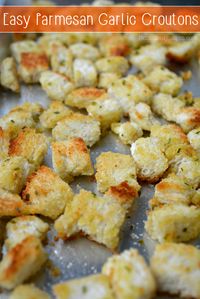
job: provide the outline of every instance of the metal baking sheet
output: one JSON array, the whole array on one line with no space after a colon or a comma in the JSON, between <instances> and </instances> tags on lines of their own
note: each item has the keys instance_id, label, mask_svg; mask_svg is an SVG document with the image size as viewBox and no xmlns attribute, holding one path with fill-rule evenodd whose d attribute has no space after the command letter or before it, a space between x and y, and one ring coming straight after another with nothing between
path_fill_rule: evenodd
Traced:
<instances>
[{"instance_id":1,"label":"metal baking sheet","mask_svg":"<svg viewBox=\"0 0 200 299\"><path fill-rule=\"evenodd\" d=\"M54 241L55 232L51 229L48 234L48 243L46 247L51 263L41 271L41 273L30 280L43 289L51 293L51 285L63 281L84 276L95 273L100 272L103 264L112 253L103 246L84 238L63 242L62 240ZM133 247L138 249L147 261L152 254L155 243L144 231L144 222L146 218L146 212L148 209L148 201L152 197L154 190L154 185L143 185L140 196L135 202L132 210L126 221L121 233L121 239L119 247L119 252ZM16 95L10 92L0 91L0 116L4 115L14 106L22 104L26 101L35 102L40 102L45 108L50 103L46 95L39 85L29 86L22 86L21 95ZM130 150L128 146L124 146L114 134L110 133L91 149L92 160L94 164L97 156L102 152L109 151L130 154ZM189 90L193 92L194 96L199 96L198 88L200 80L200 69L198 63L193 63L175 70L178 72L190 69L193 73L192 79L185 82L183 90ZM74 181L71 185L76 194L82 188L96 192L96 184L84 177L80 177ZM51 153L50 149L45 159L45 164L51 167ZM8 299L8 293L2 293L0 296L1 299ZM195 244L200 248L200 240L196 240ZM170 298L165 296L160 296L157 298ZM171 66L173 70L175 66Z\"/></svg>"}]
</instances>

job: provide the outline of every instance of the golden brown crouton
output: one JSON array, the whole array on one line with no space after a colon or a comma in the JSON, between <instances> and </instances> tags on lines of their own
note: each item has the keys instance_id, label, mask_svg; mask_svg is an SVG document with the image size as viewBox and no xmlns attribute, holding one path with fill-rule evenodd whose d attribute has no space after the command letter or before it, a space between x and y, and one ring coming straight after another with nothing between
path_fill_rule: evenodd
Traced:
<instances>
[{"instance_id":1,"label":"golden brown crouton","mask_svg":"<svg viewBox=\"0 0 200 299\"><path fill-rule=\"evenodd\" d=\"M14 288L26 280L40 270L40 269L45 262L47 258L41 243L39 239L33 236L29 236L20 243L14 247L5 255L0 263L0 285L1 287L9 290Z\"/></svg>"},{"instance_id":2,"label":"golden brown crouton","mask_svg":"<svg viewBox=\"0 0 200 299\"><path fill-rule=\"evenodd\" d=\"M60 74L65 76L68 78L73 79L73 57L71 51L63 46L54 46L52 50L51 57L51 66L53 71Z\"/></svg>"},{"instance_id":3,"label":"golden brown crouton","mask_svg":"<svg viewBox=\"0 0 200 299\"><path fill-rule=\"evenodd\" d=\"M92 102L96 100L101 100L101 98L104 99L105 94L106 96L106 92L104 89L100 89L93 87L81 87L83 88L78 88L74 90L66 97L65 104L67 105L81 109L82 108L86 108Z\"/></svg>"},{"instance_id":4,"label":"golden brown crouton","mask_svg":"<svg viewBox=\"0 0 200 299\"><path fill-rule=\"evenodd\" d=\"M25 190L23 191L22 198L26 203L26 207L25 212L31 214L39 214L55 219L63 212L66 204L72 199L73 195L71 189L68 184L61 180L59 176L56 174L49 168L45 166L41 166L37 172L30 176L27 182Z\"/></svg>"},{"instance_id":5,"label":"golden brown crouton","mask_svg":"<svg viewBox=\"0 0 200 299\"><path fill-rule=\"evenodd\" d=\"M7 156L8 158L9 144L9 137L7 133L8 132L5 132L0 126L0 160L2 160L6 158Z\"/></svg>"},{"instance_id":6,"label":"golden brown crouton","mask_svg":"<svg viewBox=\"0 0 200 299\"><path fill-rule=\"evenodd\" d=\"M196 299L200 297L200 283L199 285L200 277L200 250L191 245L170 243L164 243L156 246L156 248L152 258L151 259L151 268L156 280L158 286L158 290L172 294L176 294L184 298L196 298Z\"/></svg>"},{"instance_id":7,"label":"golden brown crouton","mask_svg":"<svg viewBox=\"0 0 200 299\"><path fill-rule=\"evenodd\" d=\"M114 299L111 288L109 284L109 281L107 277L101 274L96 274L98 275L91 275L83 278L77 279L72 280L60 283L53 286L53 290L56 297L56 299L78 299L82 298L87 299Z\"/></svg>"},{"instance_id":8,"label":"golden brown crouton","mask_svg":"<svg viewBox=\"0 0 200 299\"><path fill-rule=\"evenodd\" d=\"M100 54L98 48L95 47L91 45L84 43L76 43L72 45L68 48L70 49L72 53L75 58L85 59L89 59L90 60L95 61L99 58Z\"/></svg>"},{"instance_id":9,"label":"golden brown crouton","mask_svg":"<svg viewBox=\"0 0 200 299\"><path fill-rule=\"evenodd\" d=\"M156 285L154 278L143 257L135 249L125 250L122 254L111 256L108 260L104 265L102 270L103 274L107 275L109 279L116 299L127 299L131 298L136 299L147 299L151 298L155 295Z\"/></svg>"},{"instance_id":10,"label":"golden brown crouton","mask_svg":"<svg viewBox=\"0 0 200 299\"><path fill-rule=\"evenodd\" d=\"M27 159L29 163L33 164L37 168L42 162L47 152L48 148L48 143L47 138L44 134L38 133L36 133L35 129L27 128L26 128L19 133L17 137L10 142L9 153L10 156L21 156Z\"/></svg>"},{"instance_id":11,"label":"golden brown crouton","mask_svg":"<svg viewBox=\"0 0 200 299\"><path fill-rule=\"evenodd\" d=\"M149 234L154 240L158 240L160 242L168 241L177 242L186 242L194 239L198 237L200 233L200 208L193 206L188 206L181 204L167 204L163 206L155 208L155 209L149 212L146 223L145 224L145 228Z\"/></svg>"},{"instance_id":12,"label":"golden brown crouton","mask_svg":"<svg viewBox=\"0 0 200 299\"><path fill-rule=\"evenodd\" d=\"M80 59L76 58L74 61L73 66L73 76L76 87L89 87L96 86L97 84L97 72L95 66L90 60L86 59Z\"/></svg>"},{"instance_id":13,"label":"golden brown crouton","mask_svg":"<svg viewBox=\"0 0 200 299\"><path fill-rule=\"evenodd\" d=\"M1 66L0 73L1 71L0 79L1 85L6 88L11 90L14 92L18 92L20 91L20 87L17 73L17 69L16 64L13 58L9 57L7 57L2 61Z\"/></svg>"},{"instance_id":14,"label":"golden brown crouton","mask_svg":"<svg viewBox=\"0 0 200 299\"><path fill-rule=\"evenodd\" d=\"M12 43L11 46L11 51L12 55L19 64L22 56L20 55L23 53L41 53L41 50L37 43L35 41L27 40L23 40L25 41L20 41Z\"/></svg>"},{"instance_id":15,"label":"golden brown crouton","mask_svg":"<svg viewBox=\"0 0 200 299\"><path fill-rule=\"evenodd\" d=\"M198 153L200 156L200 127L197 127L199 128L193 130L189 132L187 136L189 140L189 141L192 146Z\"/></svg>"},{"instance_id":16,"label":"golden brown crouton","mask_svg":"<svg viewBox=\"0 0 200 299\"><path fill-rule=\"evenodd\" d=\"M176 116L175 122L179 124L183 129L186 133L193 129L198 128L200 125L200 108L192 107L187 107L180 109Z\"/></svg>"},{"instance_id":17,"label":"golden brown crouton","mask_svg":"<svg viewBox=\"0 0 200 299\"><path fill-rule=\"evenodd\" d=\"M113 250L118 246L120 229L124 222L126 211L116 200L109 197L98 197L94 194L85 190L81 190L79 194L74 196L73 200L66 205L65 213L56 220L55 224L55 228L57 232L59 237L66 239L72 236L82 232L91 239L99 243L103 244L107 247Z\"/></svg>"},{"instance_id":18,"label":"golden brown crouton","mask_svg":"<svg viewBox=\"0 0 200 299\"><path fill-rule=\"evenodd\" d=\"M123 36L119 34L113 34L111 35L106 35L102 38L101 39L99 45L100 50L104 57L105 56L124 56L128 55L130 49L128 41L125 36Z\"/></svg>"},{"instance_id":19,"label":"golden brown crouton","mask_svg":"<svg viewBox=\"0 0 200 299\"><path fill-rule=\"evenodd\" d=\"M129 68L128 62L124 57L120 56L110 56L112 57L107 57L97 60L95 64L98 72L101 73L116 73L121 75L125 75L127 72Z\"/></svg>"},{"instance_id":20,"label":"golden brown crouton","mask_svg":"<svg viewBox=\"0 0 200 299\"><path fill-rule=\"evenodd\" d=\"M48 59L46 55L42 53L35 53L27 52L23 52L21 55L20 62L18 70L19 75L23 82L24 81L26 83L38 83L40 78L41 73L47 70L48 70L49 66L48 63Z\"/></svg>"},{"instance_id":21,"label":"golden brown crouton","mask_svg":"<svg viewBox=\"0 0 200 299\"><path fill-rule=\"evenodd\" d=\"M32 284L25 284L17 287L12 293L10 297L10 299L50 299L50 296L45 292L36 287Z\"/></svg>"},{"instance_id":22,"label":"golden brown crouton","mask_svg":"<svg viewBox=\"0 0 200 299\"><path fill-rule=\"evenodd\" d=\"M52 145L52 156L53 166L56 173L63 179L70 181L72 180L74 176L85 175L89 176L94 174L94 170L92 164L90 156L90 152L82 138L71 138L67 141L53 142Z\"/></svg>"},{"instance_id":23,"label":"golden brown crouton","mask_svg":"<svg viewBox=\"0 0 200 299\"><path fill-rule=\"evenodd\" d=\"M93 145L99 140L100 136L100 124L97 120L90 116L77 113L68 116L61 120L52 131L52 134L54 138L58 141L67 140L65 139L76 137L81 138L85 141L86 145L91 147Z\"/></svg>"},{"instance_id":24,"label":"golden brown crouton","mask_svg":"<svg viewBox=\"0 0 200 299\"><path fill-rule=\"evenodd\" d=\"M99 76L98 86L99 88L103 88L107 89L117 80L121 78L121 75L118 73L100 73Z\"/></svg>"},{"instance_id":25,"label":"golden brown crouton","mask_svg":"<svg viewBox=\"0 0 200 299\"><path fill-rule=\"evenodd\" d=\"M112 123L111 128L112 132L113 132L118 135L121 141L125 144L131 144L136 140L143 135L143 131L142 130L138 124L133 122L125 122L123 123Z\"/></svg>"},{"instance_id":26,"label":"golden brown crouton","mask_svg":"<svg viewBox=\"0 0 200 299\"><path fill-rule=\"evenodd\" d=\"M24 207L25 204L24 203L19 195L11 193L2 189L0 189L0 218L4 216L18 216L22 214Z\"/></svg>"}]
</instances>

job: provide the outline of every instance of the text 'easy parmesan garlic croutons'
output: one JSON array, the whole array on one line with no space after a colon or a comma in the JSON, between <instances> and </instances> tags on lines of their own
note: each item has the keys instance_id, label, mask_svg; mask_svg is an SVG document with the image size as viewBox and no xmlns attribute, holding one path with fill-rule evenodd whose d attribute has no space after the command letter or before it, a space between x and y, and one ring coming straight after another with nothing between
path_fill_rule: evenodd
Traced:
<instances>
[{"instance_id":1,"label":"text 'easy parmesan garlic croutons'","mask_svg":"<svg viewBox=\"0 0 200 299\"><path fill-rule=\"evenodd\" d=\"M104 275L102 274L96 274L98 275L93 275L78 279L71 280L57 284L53 286L53 289L56 299L78 299L82 298L87 299L114 299L114 298L109 282L108 278Z\"/></svg>"},{"instance_id":2,"label":"text 'easy parmesan garlic croutons'","mask_svg":"<svg viewBox=\"0 0 200 299\"><path fill-rule=\"evenodd\" d=\"M152 258L151 259L151 268L154 275L160 291L165 292L172 294L176 294L186 298L200 298L200 283L199 285L200 277L200 251L192 245L180 244L168 243L164 243L156 246L156 248Z\"/></svg>"},{"instance_id":3,"label":"text 'easy parmesan garlic croutons'","mask_svg":"<svg viewBox=\"0 0 200 299\"><path fill-rule=\"evenodd\" d=\"M89 191L81 190L79 194L75 195L71 202L67 203L64 215L60 216L55 223L55 229L60 237L64 239L70 238L71 236L76 235L82 232L91 239L113 250L117 248L119 242L119 238L120 230L124 222L125 218L126 211L116 200L106 196L104 197L99 197Z\"/></svg>"},{"instance_id":4,"label":"text 'easy parmesan garlic croutons'","mask_svg":"<svg viewBox=\"0 0 200 299\"><path fill-rule=\"evenodd\" d=\"M156 284L153 276L145 261L141 255L135 249L125 250L122 254L111 256L108 260L104 265L102 270L103 274L107 275L109 279L116 299L130 299L128 298L137 299L153 298L156 288Z\"/></svg>"},{"instance_id":5,"label":"text 'easy parmesan garlic croutons'","mask_svg":"<svg viewBox=\"0 0 200 299\"><path fill-rule=\"evenodd\" d=\"M70 181L72 180L74 176L78 176L83 175L89 176L94 174L94 170L92 164L90 153L83 139L79 138L71 138L65 141L58 141L52 143L52 155L53 167L56 173L63 179Z\"/></svg>"}]
</instances>

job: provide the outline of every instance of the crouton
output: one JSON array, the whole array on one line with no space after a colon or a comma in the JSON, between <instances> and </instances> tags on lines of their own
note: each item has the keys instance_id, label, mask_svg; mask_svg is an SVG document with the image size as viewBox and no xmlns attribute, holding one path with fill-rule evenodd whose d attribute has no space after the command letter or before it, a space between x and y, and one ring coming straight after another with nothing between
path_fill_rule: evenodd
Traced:
<instances>
[{"instance_id":1,"label":"crouton","mask_svg":"<svg viewBox=\"0 0 200 299\"><path fill-rule=\"evenodd\" d=\"M185 105L183 101L182 101L178 98L173 98L171 95L167 94L159 93L154 96L152 100L152 110L156 113L164 118L165 120L170 121L176 121L177 115L178 112L179 114L180 109L184 107Z\"/></svg>"},{"instance_id":2,"label":"crouton","mask_svg":"<svg viewBox=\"0 0 200 299\"><path fill-rule=\"evenodd\" d=\"M108 92L111 97L113 97L118 100L122 107L125 113L129 112L129 111L133 106L139 102L144 102L148 104L151 102L152 95L152 91L140 80L135 76L133 75L128 75L127 77L116 80L113 84L109 87Z\"/></svg>"},{"instance_id":3,"label":"crouton","mask_svg":"<svg viewBox=\"0 0 200 299\"><path fill-rule=\"evenodd\" d=\"M186 133L193 129L198 128L200 125L200 108L190 107L185 107L180 110L179 113L177 113L175 121L181 126Z\"/></svg>"},{"instance_id":4,"label":"crouton","mask_svg":"<svg viewBox=\"0 0 200 299\"><path fill-rule=\"evenodd\" d=\"M21 57L22 52L23 53L41 53L41 50L37 43L34 41L28 40L24 40L26 41L21 41L15 42L11 44L11 51L12 55L19 64L21 60L22 55Z\"/></svg>"},{"instance_id":5,"label":"crouton","mask_svg":"<svg viewBox=\"0 0 200 299\"><path fill-rule=\"evenodd\" d=\"M133 143L131 147L131 151L132 155L137 167L137 174L138 178L142 180L147 181L150 183L156 182L163 174L168 167L168 161L163 152L157 141L153 138L152 137L149 137L145 138L140 138Z\"/></svg>"},{"instance_id":6,"label":"crouton","mask_svg":"<svg viewBox=\"0 0 200 299\"><path fill-rule=\"evenodd\" d=\"M86 108L89 115L93 117L100 122L101 126L101 130L104 135L107 130L108 130L113 122L116 122L120 120L122 116L122 109L118 102L114 99L107 97L106 96L104 100L98 101L98 100L93 102Z\"/></svg>"},{"instance_id":7,"label":"crouton","mask_svg":"<svg viewBox=\"0 0 200 299\"><path fill-rule=\"evenodd\" d=\"M132 200L138 196L138 192L140 187L136 180L136 169L135 164L131 156L118 153L108 152L104 152L99 155L96 160L96 167L97 171L95 176L97 181L97 187L100 192L106 192L110 187L109 194L117 197L122 197L128 195Z\"/></svg>"},{"instance_id":8,"label":"crouton","mask_svg":"<svg viewBox=\"0 0 200 299\"><path fill-rule=\"evenodd\" d=\"M98 275L92 275L74 280L72 280L65 282L60 283L53 286L53 289L56 299L77 299L81 298L88 299L114 299L111 288L110 289L109 281L107 277L101 274L96 274Z\"/></svg>"},{"instance_id":9,"label":"crouton","mask_svg":"<svg viewBox=\"0 0 200 299\"><path fill-rule=\"evenodd\" d=\"M129 250L125 250L122 254L113 256L109 258L107 262L103 265L102 273L108 276L116 299L127 299L131 298L136 299L143 298L150 298L154 297L156 288L156 284L153 276L143 257L134 248Z\"/></svg>"},{"instance_id":10,"label":"crouton","mask_svg":"<svg viewBox=\"0 0 200 299\"><path fill-rule=\"evenodd\" d=\"M90 60L84 59L78 59L78 58L74 60L73 66L73 70L74 80L76 87L89 87L96 86L97 84L97 73L96 69L94 65Z\"/></svg>"},{"instance_id":11,"label":"crouton","mask_svg":"<svg viewBox=\"0 0 200 299\"><path fill-rule=\"evenodd\" d=\"M70 79L73 79L73 57L71 51L63 46L57 46L55 45L52 50L52 53L50 58L52 70L55 72L65 76Z\"/></svg>"},{"instance_id":12,"label":"crouton","mask_svg":"<svg viewBox=\"0 0 200 299\"><path fill-rule=\"evenodd\" d=\"M156 66L143 80L143 82L153 90L153 91L158 92L169 94L173 95L171 96L176 96L180 90L183 84L183 82L182 78L176 75L176 74L165 67L161 66Z\"/></svg>"},{"instance_id":13,"label":"crouton","mask_svg":"<svg viewBox=\"0 0 200 299\"><path fill-rule=\"evenodd\" d=\"M187 136L190 143L193 148L200 154L200 127L197 127L199 128L193 130L189 132Z\"/></svg>"},{"instance_id":14,"label":"crouton","mask_svg":"<svg viewBox=\"0 0 200 299\"><path fill-rule=\"evenodd\" d=\"M68 202L72 199L73 195L72 191L68 184L61 180L59 176L56 174L49 168L45 166L41 166L38 171L31 176L28 180L25 189L22 194L22 198L26 203L26 207L25 212L31 214L38 214L46 216L50 218L55 219L63 212L66 204Z\"/></svg>"},{"instance_id":15,"label":"crouton","mask_svg":"<svg viewBox=\"0 0 200 299\"><path fill-rule=\"evenodd\" d=\"M155 251L151 260L151 268L154 275L160 291L165 292L172 294L176 294L182 297L191 298L200 298L200 286L199 282L200 278L200 270L199 266L200 262L200 251L192 245L181 244L167 243L157 245Z\"/></svg>"},{"instance_id":16,"label":"crouton","mask_svg":"<svg viewBox=\"0 0 200 299\"><path fill-rule=\"evenodd\" d=\"M16 157L10 157L0 162L0 188L13 193L20 193L25 184L27 177L32 173L34 169L32 165L24 158L19 156L14 156Z\"/></svg>"},{"instance_id":17,"label":"crouton","mask_svg":"<svg viewBox=\"0 0 200 299\"><path fill-rule=\"evenodd\" d=\"M10 297L10 299L28 299L26 298L33 299L50 299L50 296L45 292L36 287L32 284L25 284L17 287L12 293Z\"/></svg>"},{"instance_id":18,"label":"crouton","mask_svg":"<svg viewBox=\"0 0 200 299\"><path fill-rule=\"evenodd\" d=\"M100 89L93 87L83 87L74 90L66 97L65 102L66 105L78 108L80 109L85 108L94 101L96 100L100 100L106 96L106 92L104 89Z\"/></svg>"},{"instance_id":19,"label":"crouton","mask_svg":"<svg viewBox=\"0 0 200 299\"><path fill-rule=\"evenodd\" d=\"M6 228L6 237L5 244L6 248L8 251L12 248L19 243L21 243L26 237L30 236L34 236L42 240L44 239L49 227L49 225L39 218L35 216L22 216L14 218L7 223Z\"/></svg>"},{"instance_id":20,"label":"crouton","mask_svg":"<svg viewBox=\"0 0 200 299\"><path fill-rule=\"evenodd\" d=\"M133 51L130 56L130 61L132 65L136 67L140 70L145 73L147 73L152 70L155 66L160 65L165 65L167 61L166 56L167 48L164 46L157 44L153 44L149 45L146 45L140 48Z\"/></svg>"},{"instance_id":21,"label":"crouton","mask_svg":"<svg viewBox=\"0 0 200 299\"><path fill-rule=\"evenodd\" d=\"M91 45L83 43L76 43L72 45L68 48L71 50L72 54L75 58L83 59L87 59L92 61L96 61L100 56L99 49Z\"/></svg>"},{"instance_id":22,"label":"crouton","mask_svg":"<svg viewBox=\"0 0 200 299\"><path fill-rule=\"evenodd\" d=\"M99 79L98 86L99 88L103 88L107 89L117 80L121 78L121 75L118 73L100 73L99 75Z\"/></svg>"},{"instance_id":23,"label":"crouton","mask_svg":"<svg viewBox=\"0 0 200 299\"><path fill-rule=\"evenodd\" d=\"M52 134L54 138L58 141L60 141L64 140L68 138L75 137L81 138L85 141L86 145L91 147L93 145L99 140L100 136L100 123L96 120L90 116L77 113L68 116L61 120L52 131Z\"/></svg>"},{"instance_id":24,"label":"crouton","mask_svg":"<svg viewBox=\"0 0 200 299\"><path fill-rule=\"evenodd\" d=\"M47 138L44 134L40 133L36 133L35 129L27 128L23 130L22 130L17 137L10 142L9 153L10 156L21 156L27 159L29 163L33 164L36 168L41 164L47 152L48 148L48 143Z\"/></svg>"},{"instance_id":25,"label":"crouton","mask_svg":"<svg viewBox=\"0 0 200 299\"><path fill-rule=\"evenodd\" d=\"M6 216L18 216L22 214L24 209L24 203L19 195L11 193L2 189L0 189L0 218Z\"/></svg>"},{"instance_id":26,"label":"crouton","mask_svg":"<svg viewBox=\"0 0 200 299\"><path fill-rule=\"evenodd\" d=\"M131 122L125 122L123 123L113 123L111 124L111 128L112 132L113 132L118 135L118 136L122 142L123 143L127 145L133 144L132 143L143 135L143 131L142 130L137 123Z\"/></svg>"},{"instance_id":27,"label":"crouton","mask_svg":"<svg viewBox=\"0 0 200 299\"><path fill-rule=\"evenodd\" d=\"M101 39L99 43L100 52L101 52L103 56L124 56L128 55L130 48L127 38L125 36L118 34L114 34L110 35L106 35L103 37Z\"/></svg>"},{"instance_id":28,"label":"crouton","mask_svg":"<svg viewBox=\"0 0 200 299\"><path fill-rule=\"evenodd\" d=\"M2 86L13 91L14 92L18 92L20 91L20 87L17 73L17 69L16 64L13 58L12 57L8 57L4 59L1 64L1 72L0 81Z\"/></svg>"},{"instance_id":29,"label":"crouton","mask_svg":"<svg viewBox=\"0 0 200 299\"><path fill-rule=\"evenodd\" d=\"M43 112L40 117L40 123L43 129L51 129L55 127L57 123L65 117L71 114L72 112L69 108L65 106L62 102L58 101L52 101L48 109Z\"/></svg>"},{"instance_id":30,"label":"crouton","mask_svg":"<svg viewBox=\"0 0 200 299\"><path fill-rule=\"evenodd\" d=\"M168 176L169 177L163 179L155 186L155 190L154 197L150 202L153 207L158 205L167 204L173 204L180 203L188 205L191 203L192 199L195 194L195 190L188 184L183 181L180 177L174 174L172 174Z\"/></svg>"},{"instance_id":31,"label":"crouton","mask_svg":"<svg viewBox=\"0 0 200 299\"><path fill-rule=\"evenodd\" d=\"M49 67L48 63L48 59L46 55L42 53L43 54L39 53L24 52L23 54L22 52L18 71L19 75L23 82L28 83L26 84L34 83L38 83L42 72L43 72L47 71Z\"/></svg>"},{"instance_id":32,"label":"crouton","mask_svg":"<svg viewBox=\"0 0 200 299\"><path fill-rule=\"evenodd\" d=\"M144 103L140 103L135 106L136 107L131 108L129 113L130 119L133 122L137 123L141 129L148 131L150 131L152 126L158 124L159 124L159 122L155 117L152 112L150 107L146 104Z\"/></svg>"},{"instance_id":33,"label":"crouton","mask_svg":"<svg viewBox=\"0 0 200 299\"><path fill-rule=\"evenodd\" d=\"M9 145L9 137L7 133L8 132L5 132L0 126L0 161L8 157Z\"/></svg>"},{"instance_id":34,"label":"crouton","mask_svg":"<svg viewBox=\"0 0 200 299\"><path fill-rule=\"evenodd\" d=\"M94 194L85 190L81 190L79 194L74 196L73 200L66 205L65 213L56 220L55 224L55 228L57 232L59 237L66 239L81 232L83 233L91 239L113 250L118 246L119 240L119 236L120 230L124 222L125 218L126 211L116 200L109 197L98 197Z\"/></svg>"},{"instance_id":35,"label":"crouton","mask_svg":"<svg viewBox=\"0 0 200 299\"><path fill-rule=\"evenodd\" d=\"M97 60L95 64L98 72L101 73L117 73L121 75L125 75L129 69L128 60L121 56L110 56L112 57L107 57Z\"/></svg>"},{"instance_id":36,"label":"crouton","mask_svg":"<svg viewBox=\"0 0 200 299\"><path fill-rule=\"evenodd\" d=\"M90 156L90 152L82 138L70 138L69 140L57 142L52 142L52 156L53 166L56 173L63 179L70 181L72 180L74 176L84 175L89 176L94 174L94 170L92 164Z\"/></svg>"},{"instance_id":37,"label":"crouton","mask_svg":"<svg viewBox=\"0 0 200 299\"><path fill-rule=\"evenodd\" d=\"M39 239L33 236L30 236L26 238L21 242L14 247L5 255L0 263L0 285L1 287L9 290L14 288L26 280L40 270L40 269L45 262L47 258L43 248Z\"/></svg>"},{"instance_id":38,"label":"crouton","mask_svg":"<svg viewBox=\"0 0 200 299\"><path fill-rule=\"evenodd\" d=\"M59 74L52 71L46 71L41 74L40 81L42 87L47 94L48 96L51 100L55 100L64 101L66 97L74 88L74 84L67 79L68 78L64 76Z\"/></svg>"},{"instance_id":39,"label":"crouton","mask_svg":"<svg viewBox=\"0 0 200 299\"><path fill-rule=\"evenodd\" d=\"M194 206L188 206L181 204L167 204L161 207L158 207L148 213L147 221L145 223L145 228L148 233L151 237L151 238L160 242L168 241L177 242L186 242L194 239L198 237L200 233L200 209Z\"/></svg>"}]
</instances>

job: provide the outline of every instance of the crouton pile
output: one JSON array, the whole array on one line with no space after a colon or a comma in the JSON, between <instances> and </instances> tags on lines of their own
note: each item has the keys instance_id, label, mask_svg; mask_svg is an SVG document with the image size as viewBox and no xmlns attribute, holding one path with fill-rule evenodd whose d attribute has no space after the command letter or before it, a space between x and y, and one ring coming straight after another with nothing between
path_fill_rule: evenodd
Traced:
<instances>
[{"instance_id":1,"label":"crouton pile","mask_svg":"<svg viewBox=\"0 0 200 299\"><path fill-rule=\"evenodd\" d=\"M104 264L100 273L67 281L60 281L52 286L52 294L58 299L152 299L158 291L189 298L200 299L200 250L187 242L197 240L200 235L200 98L194 97L190 91L183 92L184 80L190 80L191 74L189 69L187 73L173 72L172 64L186 64L193 60L198 62L200 50L200 34L194 34L186 40L174 34L145 34L133 33L127 34L67 33L49 33L38 36L34 34L15 35L11 47L11 56L6 58L1 62L0 71L1 92L20 93L22 84L38 84L48 100L48 107L44 105L42 97L36 104L28 100L21 105L14 107L0 118L0 247L2 251L0 265L0 289L11 292L10 299L50 299L51 295L34 285L32 277L40 271L47 271L48 255L45 245L49 246L48 231L53 229L57 238L70 243L71 238L85 237L108 248L113 254ZM136 249L128 248L124 252L118 253L123 227L132 210L135 201L140 201L140 192L144 184L153 184L154 194L149 200L145 218L144 228L149 237L156 242L155 249L148 263ZM96 152L96 148L108 133L127 149L126 154L117 150ZM96 186L95 192L81 188L74 190L74 184L83 176ZM96 0L93 5L113 5L111 0ZM47 155L51 157L51 165L47 164Z\"/></svg>"}]
</instances>

